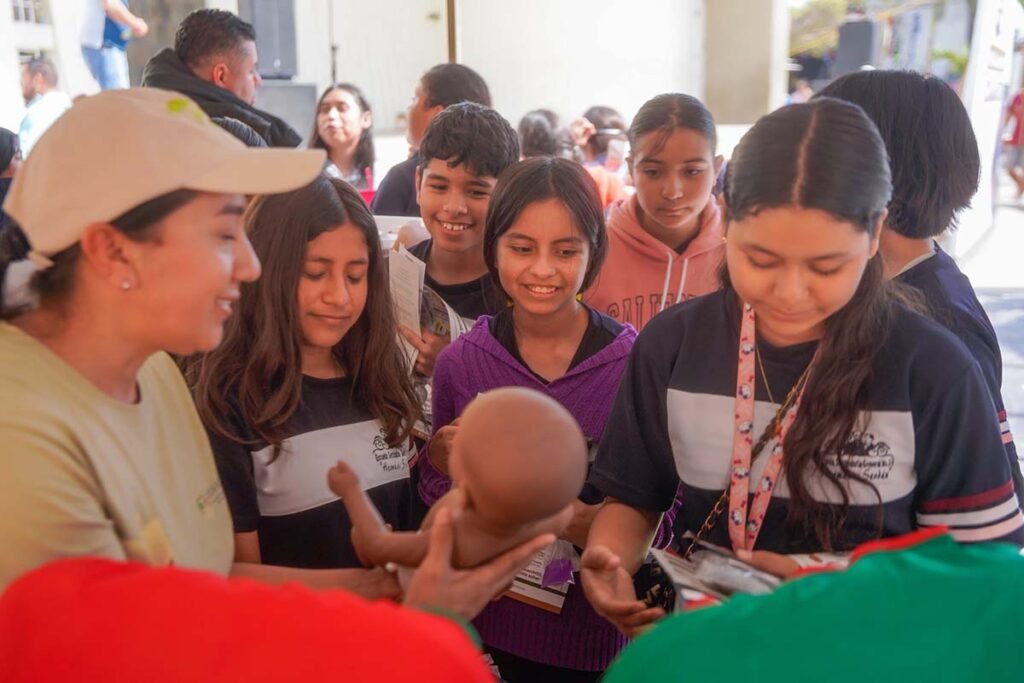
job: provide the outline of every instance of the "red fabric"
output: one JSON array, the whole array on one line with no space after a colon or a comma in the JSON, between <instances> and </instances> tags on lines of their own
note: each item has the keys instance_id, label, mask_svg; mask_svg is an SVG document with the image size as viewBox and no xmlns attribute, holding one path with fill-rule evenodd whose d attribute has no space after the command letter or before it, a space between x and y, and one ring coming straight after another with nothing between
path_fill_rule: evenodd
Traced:
<instances>
[{"instance_id":1,"label":"red fabric","mask_svg":"<svg viewBox=\"0 0 1024 683\"><path fill-rule=\"evenodd\" d=\"M372 603L342 591L314 592L300 585L270 586L247 580L227 580L212 574L175 568L155 568L97 559L76 559L54 562L19 579L0 597L0 679L8 683L62 681L232 682L283 681L493 681L489 670L461 627L443 618L383 602Z\"/></svg>"},{"instance_id":2,"label":"red fabric","mask_svg":"<svg viewBox=\"0 0 1024 683\"><path fill-rule=\"evenodd\" d=\"M948 534L948 528L944 526L936 526L921 529L903 535L866 542L856 547L852 553L850 560L851 564L865 556L876 553L902 550L928 542L934 538Z\"/></svg>"},{"instance_id":3,"label":"red fabric","mask_svg":"<svg viewBox=\"0 0 1024 683\"><path fill-rule=\"evenodd\" d=\"M1013 484L1011 480L994 489L967 496L921 502L920 512L927 514L933 514L943 512L962 511L985 507L1000 501L1013 492Z\"/></svg>"}]
</instances>

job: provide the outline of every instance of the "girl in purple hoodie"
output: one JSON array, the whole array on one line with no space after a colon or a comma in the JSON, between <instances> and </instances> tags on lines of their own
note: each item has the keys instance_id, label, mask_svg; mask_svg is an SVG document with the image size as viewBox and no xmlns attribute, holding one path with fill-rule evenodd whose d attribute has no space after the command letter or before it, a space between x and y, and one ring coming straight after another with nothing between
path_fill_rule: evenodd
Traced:
<instances>
[{"instance_id":1,"label":"girl in purple hoodie","mask_svg":"<svg viewBox=\"0 0 1024 683\"><path fill-rule=\"evenodd\" d=\"M435 434L421 466L420 495L430 505L449 489L451 482L446 473L448 448L461 411L479 393L503 386L522 386L541 391L561 402L576 418L586 436L596 444L602 434L636 333L629 324L624 325L581 303L578 296L592 283L606 251L606 230L597 191L585 169L570 161L539 157L520 162L500 178L488 212L484 240L485 262L512 305L492 317L482 316L471 330L439 354L434 374L433 401ZM625 638L591 609L575 579L558 614L506 597L488 606L475 623L505 681L595 681L625 643ZM584 545L590 522L604 498L600 492L588 488L581 492L576 518L562 537L577 546Z\"/></svg>"},{"instance_id":2,"label":"girl in purple hoodie","mask_svg":"<svg viewBox=\"0 0 1024 683\"><path fill-rule=\"evenodd\" d=\"M716 128L711 114L699 100L686 94L661 94L646 102L637 113L629 130L630 154L627 161L637 194L610 207L608 222L608 253L602 269L586 297L587 305L639 330L655 315L674 303L718 290L717 272L724 254L719 208L712 191L724 158L716 154Z\"/></svg>"}]
</instances>

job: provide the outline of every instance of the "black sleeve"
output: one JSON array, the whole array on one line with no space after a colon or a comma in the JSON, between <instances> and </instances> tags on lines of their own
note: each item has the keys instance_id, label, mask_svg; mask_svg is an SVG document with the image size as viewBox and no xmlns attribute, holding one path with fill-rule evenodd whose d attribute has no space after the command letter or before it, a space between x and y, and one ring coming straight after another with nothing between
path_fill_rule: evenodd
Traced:
<instances>
[{"instance_id":1,"label":"black sleeve","mask_svg":"<svg viewBox=\"0 0 1024 683\"><path fill-rule=\"evenodd\" d=\"M410 179L406 168L409 162L404 162L391 168L380 183L371 202L370 208L373 215L420 217L420 212L415 196L415 175ZM414 174L416 165L411 165Z\"/></svg>"},{"instance_id":2,"label":"black sleeve","mask_svg":"<svg viewBox=\"0 0 1024 683\"><path fill-rule=\"evenodd\" d=\"M207 429L216 465L232 516L236 534L258 530L259 510L252 458L246 445L220 435L208 427ZM228 422L228 427L236 434L246 434L247 430L242 429L235 415Z\"/></svg>"},{"instance_id":3,"label":"black sleeve","mask_svg":"<svg viewBox=\"0 0 1024 683\"><path fill-rule=\"evenodd\" d=\"M639 509L662 512L671 508L679 481L667 427L667 392L678 348L679 334L672 328L675 316L665 316L652 321L639 336L634 346L599 447L588 482L604 493Z\"/></svg>"}]
</instances>

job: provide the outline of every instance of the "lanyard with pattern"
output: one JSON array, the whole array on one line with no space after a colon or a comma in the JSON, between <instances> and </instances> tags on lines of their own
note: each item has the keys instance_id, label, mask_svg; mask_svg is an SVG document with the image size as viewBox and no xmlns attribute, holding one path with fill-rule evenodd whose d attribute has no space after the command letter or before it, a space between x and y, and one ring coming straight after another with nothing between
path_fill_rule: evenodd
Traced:
<instances>
[{"instance_id":1,"label":"lanyard with pattern","mask_svg":"<svg viewBox=\"0 0 1024 683\"><path fill-rule=\"evenodd\" d=\"M796 417L807 379L816 360L817 354L792 389L783 405L784 413L781 419L774 422L773 445L761 479L755 490L753 501L748 509L753 440L753 425L755 402L756 327L754 309L749 305L744 303L739 344L734 433L729 494L728 526L730 539L734 549L753 550L782 467L784 439Z\"/></svg>"}]
</instances>

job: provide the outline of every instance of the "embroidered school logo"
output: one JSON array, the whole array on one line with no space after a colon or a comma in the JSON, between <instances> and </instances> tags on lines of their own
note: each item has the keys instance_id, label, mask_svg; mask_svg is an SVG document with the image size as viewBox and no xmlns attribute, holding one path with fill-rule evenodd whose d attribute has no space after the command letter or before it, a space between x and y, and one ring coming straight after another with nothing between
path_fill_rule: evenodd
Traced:
<instances>
[{"instance_id":1,"label":"embroidered school logo","mask_svg":"<svg viewBox=\"0 0 1024 683\"><path fill-rule=\"evenodd\" d=\"M384 472L396 472L401 470L407 466L406 456L401 449L392 447L387 443L383 429L374 437L372 442L374 459Z\"/></svg>"},{"instance_id":2,"label":"embroidered school logo","mask_svg":"<svg viewBox=\"0 0 1024 683\"><path fill-rule=\"evenodd\" d=\"M846 475L839 466L839 458L842 458L848 469L861 478L870 482L888 480L895 464L895 456L889 444L884 441L878 440L876 436L869 432L855 433L837 455L831 455L826 458L826 465L837 478L845 478Z\"/></svg>"}]
</instances>

